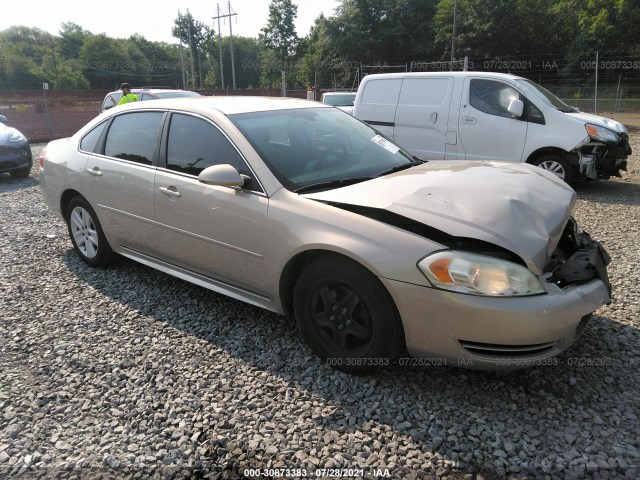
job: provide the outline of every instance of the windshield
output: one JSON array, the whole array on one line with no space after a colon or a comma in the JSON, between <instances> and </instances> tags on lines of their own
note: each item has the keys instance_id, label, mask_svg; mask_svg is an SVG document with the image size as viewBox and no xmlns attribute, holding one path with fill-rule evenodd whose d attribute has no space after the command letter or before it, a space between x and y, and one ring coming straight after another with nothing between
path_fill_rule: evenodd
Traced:
<instances>
[{"instance_id":1,"label":"windshield","mask_svg":"<svg viewBox=\"0 0 640 480\"><path fill-rule=\"evenodd\" d=\"M301 109L280 110L229 115L230 119L243 133L284 187L292 191L303 190L309 191L311 185L317 185L319 189L333 188L351 182L364 181L398 168L416 163L409 155L370 127L340 110L327 108L305 108Z\"/></svg>"},{"instance_id":2,"label":"windshield","mask_svg":"<svg viewBox=\"0 0 640 480\"><path fill-rule=\"evenodd\" d=\"M334 106L353 106L355 101L356 93L348 94L324 94L323 103L328 104Z\"/></svg>"},{"instance_id":3,"label":"windshield","mask_svg":"<svg viewBox=\"0 0 640 480\"><path fill-rule=\"evenodd\" d=\"M566 113L574 111L572 108L548 90L532 81L525 79L516 79L515 81L527 90L532 92L546 104L551 107Z\"/></svg>"}]
</instances>

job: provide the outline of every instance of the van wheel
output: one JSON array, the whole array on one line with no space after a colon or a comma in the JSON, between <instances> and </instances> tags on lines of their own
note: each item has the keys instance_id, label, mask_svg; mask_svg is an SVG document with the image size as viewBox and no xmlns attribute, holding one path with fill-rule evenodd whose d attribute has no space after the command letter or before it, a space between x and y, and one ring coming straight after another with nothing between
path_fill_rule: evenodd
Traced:
<instances>
[{"instance_id":1,"label":"van wheel","mask_svg":"<svg viewBox=\"0 0 640 480\"><path fill-rule=\"evenodd\" d=\"M533 164L552 173L562 180L569 184L572 182L574 175L574 166L569 163L566 159L558 155L544 155L535 161Z\"/></svg>"},{"instance_id":2,"label":"van wheel","mask_svg":"<svg viewBox=\"0 0 640 480\"><path fill-rule=\"evenodd\" d=\"M373 274L357 263L339 258L326 257L317 260L308 266L299 277L294 290L294 312L300 330L306 342L323 361L337 369L350 373L362 374L372 372L391 363L402 347L404 339L401 321L388 292Z\"/></svg>"}]
</instances>

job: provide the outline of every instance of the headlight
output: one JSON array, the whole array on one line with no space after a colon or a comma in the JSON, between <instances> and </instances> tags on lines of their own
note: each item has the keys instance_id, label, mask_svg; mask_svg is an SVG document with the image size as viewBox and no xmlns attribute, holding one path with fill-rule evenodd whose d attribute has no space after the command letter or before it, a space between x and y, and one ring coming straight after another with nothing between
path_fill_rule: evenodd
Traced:
<instances>
[{"instance_id":1,"label":"headlight","mask_svg":"<svg viewBox=\"0 0 640 480\"><path fill-rule=\"evenodd\" d=\"M618 142L619 140L617 133L609 129L599 126L591 124L586 124L585 127L589 136L592 138L590 139L606 142Z\"/></svg>"},{"instance_id":2,"label":"headlight","mask_svg":"<svg viewBox=\"0 0 640 480\"><path fill-rule=\"evenodd\" d=\"M524 296L541 294L546 292L539 279L528 269L512 262L484 255L451 250L438 252L425 258L418 263L418 267L434 287L457 292L479 295L499 297Z\"/></svg>"}]
</instances>

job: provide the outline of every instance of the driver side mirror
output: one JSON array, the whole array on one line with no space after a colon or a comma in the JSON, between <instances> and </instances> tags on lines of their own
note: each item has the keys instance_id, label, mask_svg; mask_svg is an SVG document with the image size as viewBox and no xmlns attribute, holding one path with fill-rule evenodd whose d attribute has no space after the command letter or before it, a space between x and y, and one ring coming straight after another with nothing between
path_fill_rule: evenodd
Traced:
<instances>
[{"instance_id":1,"label":"driver side mirror","mask_svg":"<svg viewBox=\"0 0 640 480\"><path fill-rule=\"evenodd\" d=\"M219 165L214 165L206 168L199 174L198 178L199 182L209 185L232 187L243 187L246 181L249 177L242 175L230 164L221 164Z\"/></svg>"},{"instance_id":2,"label":"driver side mirror","mask_svg":"<svg viewBox=\"0 0 640 480\"><path fill-rule=\"evenodd\" d=\"M524 102L518 99L512 99L509 104L507 111L511 114L518 118L522 117L524 110Z\"/></svg>"}]
</instances>

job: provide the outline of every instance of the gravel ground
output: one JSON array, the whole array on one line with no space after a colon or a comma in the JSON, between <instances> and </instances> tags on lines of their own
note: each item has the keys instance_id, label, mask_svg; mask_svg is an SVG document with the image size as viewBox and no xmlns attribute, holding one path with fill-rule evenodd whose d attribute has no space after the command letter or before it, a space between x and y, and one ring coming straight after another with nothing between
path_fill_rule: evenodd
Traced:
<instances>
[{"instance_id":1,"label":"gravel ground","mask_svg":"<svg viewBox=\"0 0 640 480\"><path fill-rule=\"evenodd\" d=\"M474 372L452 367L392 367L373 376L353 377L321 364L284 318L244 304L126 260L102 271L88 268L74 254L63 223L47 210L39 190L35 166L29 179L0 178L0 477L41 478L245 478L245 468L306 469L307 478L316 478L316 468L360 469L356 472L324 472L326 478L384 475L397 479L444 477L456 479L491 478L638 478L640 463L640 353L640 293L637 283L640 260L640 156L635 153L625 178L579 185L575 214L580 224L603 242L614 260L609 270L614 284L614 303L598 311L579 342L554 365L507 373ZM640 130L631 134L634 150L640 153ZM294 469L281 476L306 477Z\"/></svg>"}]
</instances>

